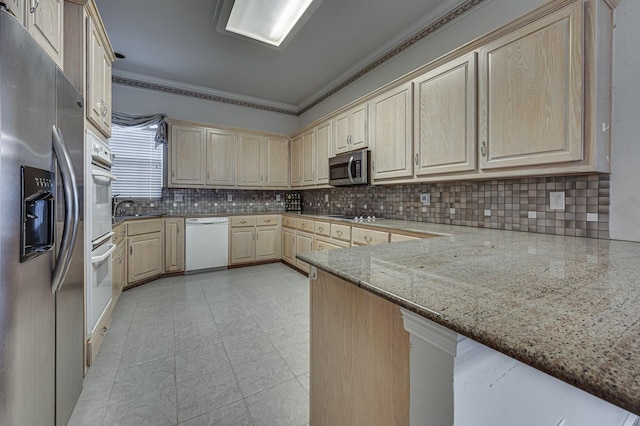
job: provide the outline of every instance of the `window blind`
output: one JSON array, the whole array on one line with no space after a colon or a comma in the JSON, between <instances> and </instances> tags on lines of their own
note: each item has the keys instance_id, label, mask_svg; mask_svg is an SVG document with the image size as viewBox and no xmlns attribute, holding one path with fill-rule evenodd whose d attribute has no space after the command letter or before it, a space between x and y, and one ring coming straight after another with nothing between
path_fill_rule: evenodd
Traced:
<instances>
[{"instance_id":1,"label":"window blind","mask_svg":"<svg viewBox=\"0 0 640 426\"><path fill-rule=\"evenodd\" d=\"M155 198L160 199L162 194L163 168L163 144L156 145L155 138L156 130L151 128L143 129L113 125L110 142L113 163L112 172L117 178L112 185L112 193L120 197L145 198Z\"/></svg>"}]
</instances>

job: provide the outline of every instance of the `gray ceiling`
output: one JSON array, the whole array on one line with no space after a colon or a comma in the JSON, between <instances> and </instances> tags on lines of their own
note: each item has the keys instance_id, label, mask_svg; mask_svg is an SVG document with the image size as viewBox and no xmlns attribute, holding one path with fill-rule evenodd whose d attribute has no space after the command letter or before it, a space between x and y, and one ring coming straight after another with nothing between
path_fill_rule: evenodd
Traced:
<instances>
[{"instance_id":1,"label":"gray ceiling","mask_svg":"<svg viewBox=\"0 0 640 426\"><path fill-rule=\"evenodd\" d=\"M268 48L217 32L213 18L217 0L186 0L179 2L167 0L95 0L114 50L125 55L126 59L114 62L114 75L123 71L207 88L289 105L299 108L309 103L343 79L456 6L464 0L325 0L283 52Z\"/></svg>"}]
</instances>

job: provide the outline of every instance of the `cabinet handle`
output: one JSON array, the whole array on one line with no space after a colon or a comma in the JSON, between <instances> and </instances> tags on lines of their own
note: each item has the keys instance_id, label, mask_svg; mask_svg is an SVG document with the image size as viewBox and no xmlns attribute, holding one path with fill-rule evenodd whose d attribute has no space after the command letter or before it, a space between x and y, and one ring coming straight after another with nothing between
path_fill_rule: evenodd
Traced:
<instances>
[{"instance_id":1,"label":"cabinet handle","mask_svg":"<svg viewBox=\"0 0 640 426\"><path fill-rule=\"evenodd\" d=\"M105 335L107 331L107 327L105 326L106 327L102 327L102 329L100 331L100 335L103 336Z\"/></svg>"},{"instance_id":2,"label":"cabinet handle","mask_svg":"<svg viewBox=\"0 0 640 426\"><path fill-rule=\"evenodd\" d=\"M371 165L372 167L372 172L375 172L375 161L372 161Z\"/></svg>"},{"instance_id":3,"label":"cabinet handle","mask_svg":"<svg viewBox=\"0 0 640 426\"><path fill-rule=\"evenodd\" d=\"M130 246L130 255L132 255L133 250L133 246Z\"/></svg>"},{"instance_id":4,"label":"cabinet handle","mask_svg":"<svg viewBox=\"0 0 640 426\"><path fill-rule=\"evenodd\" d=\"M176 171L172 170L172 178L175 178L175 172Z\"/></svg>"},{"instance_id":5,"label":"cabinet handle","mask_svg":"<svg viewBox=\"0 0 640 426\"><path fill-rule=\"evenodd\" d=\"M245 224L243 223L248 223L244 220L239 223Z\"/></svg>"},{"instance_id":6,"label":"cabinet handle","mask_svg":"<svg viewBox=\"0 0 640 426\"><path fill-rule=\"evenodd\" d=\"M32 4L34 5L29 9L31 14L35 13L36 10L39 6L39 0L35 0Z\"/></svg>"},{"instance_id":7,"label":"cabinet handle","mask_svg":"<svg viewBox=\"0 0 640 426\"><path fill-rule=\"evenodd\" d=\"M264 220L265 223L269 223L272 221L269 219Z\"/></svg>"},{"instance_id":8,"label":"cabinet handle","mask_svg":"<svg viewBox=\"0 0 640 426\"><path fill-rule=\"evenodd\" d=\"M324 228L323 227L319 227L319 231L322 232L324 231Z\"/></svg>"},{"instance_id":9,"label":"cabinet handle","mask_svg":"<svg viewBox=\"0 0 640 426\"><path fill-rule=\"evenodd\" d=\"M256 233L255 235L255 239L258 240L259 238L259 234Z\"/></svg>"},{"instance_id":10,"label":"cabinet handle","mask_svg":"<svg viewBox=\"0 0 640 426\"><path fill-rule=\"evenodd\" d=\"M481 153L484 158L486 155L486 143L484 140L481 144Z\"/></svg>"},{"instance_id":11,"label":"cabinet handle","mask_svg":"<svg viewBox=\"0 0 640 426\"><path fill-rule=\"evenodd\" d=\"M367 243L368 245L372 240L372 238L368 236L367 237L365 234L364 239Z\"/></svg>"},{"instance_id":12,"label":"cabinet handle","mask_svg":"<svg viewBox=\"0 0 640 426\"><path fill-rule=\"evenodd\" d=\"M336 231L337 234L340 238L343 234L343 232L338 230L339 231Z\"/></svg>"},{"instance_id":13,"label":"cabinet handle","mask_svg":"<svg viewBox=\"0 0 640 426\"><path fill-rule=\"evenodd\" d=\"M418 162L419 156L418 158L418 153L416 153L414 157L415 157L415 165L418 166Z\"/></svg>"},{"instance_id":14,"label":"cabinet handle","mask_svg":"<svg viewBox=\"0 0 640 426\"><path fill-rule=\"evenodd\" d=\"M302 230L303 229L307 226L306 225L304 222L301 226Z\"/></svg>"}]
</instances>

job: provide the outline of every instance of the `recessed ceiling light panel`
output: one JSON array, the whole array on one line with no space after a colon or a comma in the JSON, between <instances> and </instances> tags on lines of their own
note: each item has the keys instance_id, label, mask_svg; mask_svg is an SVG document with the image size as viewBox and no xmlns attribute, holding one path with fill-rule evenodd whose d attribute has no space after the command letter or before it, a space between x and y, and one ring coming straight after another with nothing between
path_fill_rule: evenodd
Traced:
<instances>
[{"instance_id":1,"label":"recessed ceiling light panel","mask_svg":"<svg viewBox=\"0 0 640 426\"><path fill-rule=\"evenodd\" d=\"M225 30L275 46L280 46L314 0L235 0Z\"/></svg>"}]
</instances>

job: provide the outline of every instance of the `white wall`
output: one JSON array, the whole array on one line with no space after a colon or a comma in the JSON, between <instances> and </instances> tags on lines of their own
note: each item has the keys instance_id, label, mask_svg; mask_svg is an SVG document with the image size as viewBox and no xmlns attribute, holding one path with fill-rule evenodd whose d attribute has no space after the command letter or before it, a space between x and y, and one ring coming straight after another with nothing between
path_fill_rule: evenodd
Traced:
<instances>
[{"instance_id":1,"label":"white wall","mask_svg":"<svg viewBox=\"0 0 640 426\"><path fill-rule=\"evenodd\" d=\"M610 238L619 239L640 242L640 83L639 79L640 61L640 50L638 43L640 36L640 0L623 0L615 14L616 25L614 47L614 122L612 128L612 153L611 164L612 170L610 196Z\"/></svg>"},{"instance_id":2,"label":"white wall","mask_svg":"<svg viewBox=\"0 0 640 426\"><path fill-rule=\"evenodd\" d=\"M113 84L113 111L138 115L165 113L169 118L225 126L262 131L290 134L298 128L298 117L230 104L210 101L186 96Z\"/></svg>"}]
</instances>

